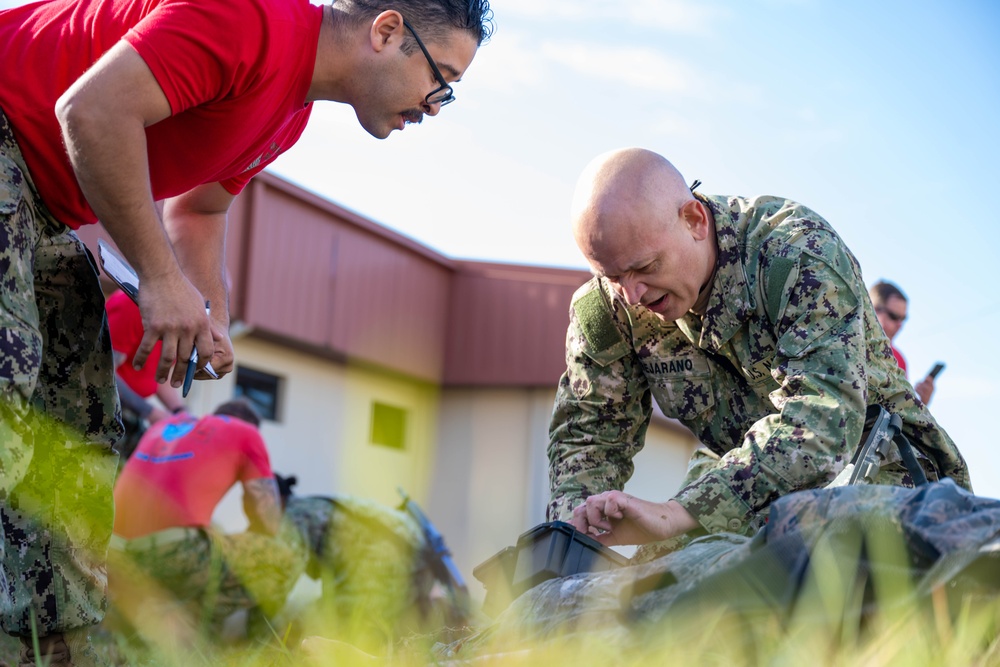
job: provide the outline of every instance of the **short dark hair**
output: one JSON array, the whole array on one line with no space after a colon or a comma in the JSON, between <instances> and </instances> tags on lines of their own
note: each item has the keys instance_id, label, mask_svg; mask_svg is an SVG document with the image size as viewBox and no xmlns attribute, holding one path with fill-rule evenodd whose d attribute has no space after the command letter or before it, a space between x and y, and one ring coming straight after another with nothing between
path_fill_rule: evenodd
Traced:
<instances>
[{"instance_id":1,"label":"short dark hair","mask_svg":"<svg viewBox=\"0 0 1000 667\"><path fill-rule=\"evenodd\" d=\"M353 23L359 23L373 18L383 11L391 10L398 11L419 33L425 42L444 39L451 28L466 31L474 37L479 45L489 40L494 31L492 11L487 0L334 0L334 4L348 15ZM411 49L417 49L416 45L410 38L405 45Z\"/></svg>"},{"instance_id":2,"label":"short dark hair","mask_svg":"<svg viewBox=\"0 0 1000 667\"><path fill-rule=\"evenodd\" d=\"M895 297L900 298L905 302L909 301L906 296L894 283L885 280L881 280L870 286L869 295L874 305L884 305L890 298Z\"/></svg>"},{"instance_id":3,"label":"short dark hair","mask_svg":"<svg viewBox=\"0 0 1000 667\"><path fill-rule=\"evenodd\" d=\"M231 416L246 422L259 429L261 418L250 402L244 398L238 398L219 405L213 413L218 416Z\"/></svg>"}]
</instances>

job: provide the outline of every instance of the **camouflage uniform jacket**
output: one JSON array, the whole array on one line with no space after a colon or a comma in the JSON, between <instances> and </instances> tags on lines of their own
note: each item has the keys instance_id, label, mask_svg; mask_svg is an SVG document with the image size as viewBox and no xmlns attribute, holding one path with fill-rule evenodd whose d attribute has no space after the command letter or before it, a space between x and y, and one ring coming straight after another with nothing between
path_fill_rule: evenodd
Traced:
<instances>
[{"instance_id":1,"label":"camouflage uniform jacket","mask_svg":"<svg viewBox=\"0 0 1000 667\"><path fill-rule=\"evenodd\" d=\"M812 211L796 203L773 197L746 198L698 195L714 214L718 246L718 263L705 315L688 314L677 322L665 322L641 306L628 306L602 278L593 278L574 295L567 338L567 369L560 381L550 431L550 519L569 519L573 507L589 495L623 487L633 472L632 457L642 448L654 398L666 416L678 419L704 443L693 456L681 490L673 497L709 532L727 531L748 534L760 525L770 502L793 491L826 485L849 461L861 438L866 405L877 403L902 417L904 433L941 476L951 477L962 487L971 488L966 464L951 439L922 405L894 359L867 294L856 259L828 223ZM897 454L895 464L882 468L888 483L904 479Z\"/></svg>"}]
</instances>

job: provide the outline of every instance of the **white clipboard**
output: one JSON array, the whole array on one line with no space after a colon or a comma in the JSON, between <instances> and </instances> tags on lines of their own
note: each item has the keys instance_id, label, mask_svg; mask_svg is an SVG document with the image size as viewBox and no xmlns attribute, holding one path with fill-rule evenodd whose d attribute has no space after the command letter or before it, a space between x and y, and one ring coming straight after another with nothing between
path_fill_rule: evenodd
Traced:
<instances>
[{"instance_id":1,"label":"white clipboard","mask_svg":"<svg viewBox=\"0 0 1000 667\"><path fill-rule=\"evenodd\" d=\"M125 259L120 255L103 239L98 239L98 255L101 266L105 274L138 305L139 277Z\"/></svg>"}]
</instances>

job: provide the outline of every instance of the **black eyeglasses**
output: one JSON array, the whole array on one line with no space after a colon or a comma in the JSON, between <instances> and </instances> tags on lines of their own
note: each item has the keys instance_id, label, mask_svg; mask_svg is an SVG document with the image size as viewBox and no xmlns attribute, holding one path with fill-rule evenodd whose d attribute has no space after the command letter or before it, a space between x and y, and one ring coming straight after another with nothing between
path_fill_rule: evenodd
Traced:
<instances>
[{"instance_id":1,"label":"black eyeglasses","mask_svg":"<svg viewBox=\"0 0 1000 667\"><path fill-rule=\"evenodd\" d=\"M404 26L410 31L424 55L433 72L436 79L440 86L425 97L425 102L430 105L437 104L444 106L453 102L455 98L452 87L448 84L425 46L417 34L404 18Z\"/></svg>"}]
</instances>

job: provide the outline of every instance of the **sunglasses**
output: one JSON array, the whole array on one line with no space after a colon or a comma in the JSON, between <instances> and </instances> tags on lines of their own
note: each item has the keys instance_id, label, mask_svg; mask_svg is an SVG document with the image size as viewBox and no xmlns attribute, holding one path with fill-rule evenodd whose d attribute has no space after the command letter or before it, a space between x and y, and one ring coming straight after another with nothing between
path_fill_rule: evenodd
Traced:
<instances>
[{"instance_id":1,"label":"sunglasses","mask_svg":"<svg viewBox=\"0 0 1000 667\"><path fill-rule=\"evenodd\" d=\"M893 312L883 307L876 307L875 309L876 313L880 314L884 314L892 321L896 323L901 323L906 320L907 315L901 315Z\"/></svg>"}]
</instances>

